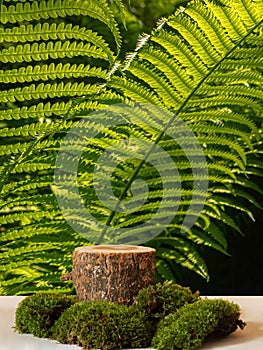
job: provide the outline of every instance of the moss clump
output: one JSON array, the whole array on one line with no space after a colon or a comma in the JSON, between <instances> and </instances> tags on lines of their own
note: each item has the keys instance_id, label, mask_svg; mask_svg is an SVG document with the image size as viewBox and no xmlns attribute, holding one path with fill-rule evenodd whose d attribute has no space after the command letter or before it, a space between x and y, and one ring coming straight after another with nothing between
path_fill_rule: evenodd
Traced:
<instances>
[{"instance_id":1,"label":"moss clump","mask_svg":"<svg viewBox=\"0 0 263 350\"><path fill-rule=\"evenodd\" d=\"M63 312L72 305L77 302L77 296L71 296L63 295L55 293L37 293L37 294L27 297L20 302L16 310L15 321L15 329L20 333L30 333L41 338L50 336L50 329Z\"/></svg>"},{"instance_id":2,"label":"moss clump","mask_svg":"<svg viewBox=\"0 0 263 350\"><path fill-rule=\"evenodd\" d=\"M94 349L98 348L106 350L139 347L146 347L150 345L152 336L152 330L151 325L147 320L146 314L136 309L136 308L104 301L88 301L76 304L65 311L55 323L52 329L52 338L62 343L77 344L81 346L85 349Z\"/></svg>"},{"instance_id":3,"label":"moss clump","mask_svg":"<svg viewBox=\"0 0 263 350\"><path fill-rule=\"evenodd\" d=\"M175 312L179 309L186 304L194 303L200 299L198 291L193 294L189 288L183 287L177 284L173 284L170 282L166 282L162 283L158 283L154 285L151 285L140 290L136 299L135 300L135 304L138 309L145 311L151 321L155 323L162 319L167 315Z\"/></svg>"},{"instance_id":4,"label":"moss clump","mask_svg":"<svg viewBox=\"0 0 263 350\"><path fill-rule=\"evenodd\" d=\"M225 336L239 328L243 329L245 325L240 319L240 309L238 305L222 299L201 300L198 293L193 294L190 289L171 283L159 283L142 289L137 296L135 304L131 306L117 304L105 301L95 301L77 302L77 296L69 296L52 293L41 293L25 298L19 305L16 311L16 329L21 333L30 333L39 337L49 337L66 344L76 344L81 346L85 349L91 349L114 350L126 348L154 347L158 350L190 350L198 348L209 337Z\"/></svg>"},{"instance_id":5,"label":"moss clump","mask_svg":"<svg viewBox=\"0 0 263 350\"><path fill-rule=\"evenodd\" d=\"M234 331L239 327L243 329L245 325L239 318L240 314L240 309L238 305L225 300L217 299L213 300L209 300L201 300L193 304L186 305L177 312L169 316L160 322L158 329L152 341L152 346L158 350L166 349L173 350L190 350L195 349L202 345L207 338L211 336L224 336L229 334Z\"/></svg>"}]
</instances>

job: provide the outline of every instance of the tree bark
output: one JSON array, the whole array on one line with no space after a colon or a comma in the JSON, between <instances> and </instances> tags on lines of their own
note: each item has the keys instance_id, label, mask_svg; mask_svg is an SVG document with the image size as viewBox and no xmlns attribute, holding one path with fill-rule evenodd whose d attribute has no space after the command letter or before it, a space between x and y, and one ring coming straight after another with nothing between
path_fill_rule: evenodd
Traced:
<instances>
[{"instance_id":1,"label":"tree bark","mask_svg":"<svg viewBox=\"0 0 263 350\"><path fill-rule=\"evenodd\" d=\"M72 279L79 301L96 300L103 300L115 302L122 304L131 304L140 289L154 283L155 267L155 249L139 246L117 245L100 245L96 246L85 246L76 248L73 253L73 267L72 272L61 277L61 280Z\"/></svg>"}]
</instances>

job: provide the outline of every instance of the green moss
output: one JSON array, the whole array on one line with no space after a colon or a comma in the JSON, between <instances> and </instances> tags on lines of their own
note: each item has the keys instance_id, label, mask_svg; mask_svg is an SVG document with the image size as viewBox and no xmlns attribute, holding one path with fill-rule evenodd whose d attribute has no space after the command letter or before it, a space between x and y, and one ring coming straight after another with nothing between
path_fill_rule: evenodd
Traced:
<instances>
[{"instance_id":1,"label":"green moss","mask_svg":"<svg viewBox=\"0 0 263 350\"><path fill-rule=\"evenodd\" d=\"M238 305L222 299L201 300L198 293L193 294L190 290L179 285L168 283L159 283L142 289L137 296L135 304L130 306L103 301L97 301L77 302L77 296L69 296L52 293L41 293L25 298L19 305L16 311L16 329L21 333L30 333L39 337L49 337L66 344L77 344L86 349L118 350L116 349L148 347L151 345L158 350L190 350L198 348L209 337L225 336L239 328L243 329L245 325L240 319L240 309Z\"/></svg>"},{"instance_id":2,"label":"green moss","mask_svg":"<svg viewBox=\"0 0 263 350\"><path fill-rule=\"evenodd\" d=\"M30 333L40 338L44 337L48 337L50 334L50 329L53 325L56 320L60 317L61 313L78 301L76 296L71 296L63 295L55 293L39 293L34 295L27 297L20 302L16 310L15 321L15 329L20 333Z\"/></svg>"},{"instance_id":3,"label":"green moss","mask_svg":"<svg viewBox=\"0 0 263 350\"><path fill-rule=\"evenodd\" d=\"M186 304L193 303L199 300L199 293L197 292L193 294L189 288L183 287L177 284L173 284L169 282L162 283L158 283L154 285L151 285L140 290L136 299L135 304L138 309L145 311L148 316L154 323L159 321L167 315L175 312L179 309Z\"/></svg>"},{"instance_id":4,"label":"green moss","mask_svg":"<svg viewBox=\"0 0 263 350\"><path fill-rule=\"evenodd\" d=\"M147 320L145 313L141 312L135 308L104 301L89 301L79 303L74 305L65 311L55 323L52 329L52 338L62 343L77 344L87 349L94 349L98 348L106 350L139 347L146 347L150 344L152 336L152 330L151 325Z\"/></svg>"},{"instance_id":5,"label":"green moss","mask_svg":"<svg viewBox=\"0 0 263 350\"><path fill-rule=\"evenodd\" d=\"M190 305L186 305L177 312L170 315L160 322L158 329L152 341L152 346L159 350L191 350L201 346L208 337L215 336L224 336L234 331L239 327L243 329L245 325L239 318L240 314L240 309L238 305L225 300L217 299L213 300L209 300L202 300Z\"/></svg>"}]
</instances>

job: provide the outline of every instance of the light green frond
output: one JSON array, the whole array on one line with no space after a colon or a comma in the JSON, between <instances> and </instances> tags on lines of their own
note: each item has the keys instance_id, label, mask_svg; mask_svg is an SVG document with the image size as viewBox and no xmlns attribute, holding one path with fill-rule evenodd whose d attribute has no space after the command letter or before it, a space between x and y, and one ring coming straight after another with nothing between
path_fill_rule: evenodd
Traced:
<instances>
[{"instance_id":1,"label":"light green frond","mask_svg":"<svg viewBox=\"0 0 263 350\"><path fill-rule=\"evenodd\" d=\"M226 207L230 207L238 210L242 212L242 211L246 213L254 222L255 220L253 214L246 206L243 206L241 205L231 198L222 196L218 196L214 195L214 196L210 198L210 201L218 204L224 205Z\"/></svg>"},{"instance_id":2,"label":"light green frond","mask_svg":"<svg viewBox=\"0 0 263 350\"><path fill-rule=\"evenodd\" d=\"M35 179L25 180L10 183L3 186L2 191L3 196L7 193L25 192L29 191L33 189L49 187L53 182L53 176L46 175L48 176L43 176L39 178Z\"/></svg>"},{"instance_id":3,"label":"light green frond","mask_svg":"<svg viewBox=\"0 0 263 350\"><path fill-rule=\"evenodd\" d=\"M240 231L234 214L242 212L253 218L253 207L262 208L257 198L263 194L259 184L254 184L262 175L262 78L262 1L237 0L205 1L190 1L185 8L179 8L174 15L160 22L152 32L141 36L132 53L121 52L123 63L118 55L121 40L117 24L123 20L121 2L68 0L28 1L5 3L1 9L1 63L0 80L2 84L0 118L3 127L0 132L4 142L0 149L2 163L0 183L4 197L0 220L3 227L0 258L7 266L8 275L1 290L18 294L24 290L61 288L58 271L70 269L72 249L87 242L69 226L58 209L55 192L61 189L63 199L72 203L71 217L89 241L110 243L138 244L137 236L157 249L157 272L165 278L173 278L181 265L208 279L207 267L199 252L202 246L212 247L225 254L227 247L226 227ZM64 172L60 177L60 185L54 188L53 175L57 152L62 144L62 137L82 120L86 120L85 129L96 134L90 142L81 140L82 134L76 133L76 148L83 150L78 167L78 190L87 210L99 220L102 226L86 220L85 214L75 206L80 196L72 192L71 181ZM108 148L112 150L112 159L119 161L118 166L105 164L104 175L109 173L112 192L105 194L106 204L97 194L94 187L101 184L92 173L98 160ZM168 154L179 172L172 176L169 171L172 166L164 162L158 147ZM63 159L72 160L75 155L72 144L63 143L66 151ZM121 118L122 123L111 127L101 128L112 119L115 113ZM187 128L196 135L200 150L192 146L190 136L185 133ZM138 140L140 146L129 149L131 139ZM159 160L161 174L149 160ZM119 211L131 202L134 210ZM114 206L107 207L107 200L113 200ZM142 223L148 223L149 232L142 227ZM104 107L109 105L112 109L109 115ZM146 159L138 157L142 151L147 155ZM118 21L114 16L120 8ZM162 220L172 217L166 225ZM128 156L122 161L122 151ZM202 185L208 185L207 190L202 190ZM154 238L148 233L161 235ZM204 153L206 162L200 159ZM20 259L28 261L24 266ZM156 221L150 221L156 214ZM110 233L119 230L115 236ZM189 229L188 220L193 224Z\"/></svg>"},{"instance_id":4,"label":"light green frond","mask_svg":"<svg viewBox=\"0 0 263 350\"><path fill-rule=\"evenodd\" d=\"M34 119L38 117L40 118L52 116L52 115L61 116L65 115L69 110L72 105L72 101L71 100L67 102L62 101L60 102L56 102L52 104L49 102L45 103L41 102L35 105L29 107L25 106L17 108L13 108L0 110L0 120L9 120L16 119L14 120L24 119L28 119L32 118Z\"/></svg>"},{"instance_id":5,"label":"light green frond","mask_svg":"<svg viewBox=\"0 0 263 350\"><path fill-rule=\"evenodd\" d=\"M162 237L163 243L171 246L170 251L167 246L167 248L158 247L157 254L157 258L164 259L168 261L174 261L182 266L195 272L200 275L205 279L209 280L208 272L206 265L204 261L196 249L193 249L193 246L187 242L187 240L180 238L168 238Z\"/></svg>"},{"instance_id":6,"label":"light green frond","mask_svg":"<svg viewBox=\"0 0 263 350\"><path fill-rule=\"evenodd\" d=\"M26 206L28 207L32 206L33 209L35 205L40 204L44 206L51 206L57 209L56 197L52 194L44 194L42 195L38 194L36 195L32 195L22 196L17 198L13 198L13 199L9 201L7 200L5 203L0 206L2 210L7 207L7 208L12 209L18 207ZM30 167L27 172L31 171ZM32 166L32 164L29 165Z\"/></svg>"},{"instance_id":7,"label":"light green frond","mask_svg":"<svg viewBox=\"0 0 263 350\"><path fill-rule=\"evenodd\" d=\"M237 83L240 84L262 85L262 79L260 72L256 71L252 71L248 69L244 68L243 71L241 68L239 71L235 72L224 72L216 74L216 77L215 74L214 74L209 77L207 81L212 82L216 79L218 82L218 84L227 83L231 84L234 87ZM259 57L262 53L263 55L263 49L262 52L258 52ZM252 54L250 51L250 55ZM246 53L248 54L247 50Z\"/></svg>"},{"instance_id":8,"label":"light green frond","mask_svg":"<svg viewBox=\"0 0 263 350\"><path fill-rule=\"evenodd\" d=\"M239 38L246 35L246 28L242 20L239 16L236 10L232 5L231 7L231 1L224 1L224 6L219 6L213 1L207 1L206 6L212 11L222 24L224 28L226 28L227 32L229 36L232 40L239 40Z\"/></svg>"},{"instance_id":9,"label":"light green frond","mask_svg":"<svg viewBox=\"0 0 263 350\"><path fill-rule=\"evenodd\" d=\"M36 162L24 163L17 164L13 172L14 173L24 173L22 172L31 173L37 172L39 171L52 169L55 167L50 163L49 159L45 159L47 160L40 160Z\"/></svg>"},{"instance_id":10,"label":"light green frond","mask_svg":"<svg viewBox=\"0 0 263 350\"><path fill-rule=\"evenodd\" d=\"M101 1L93 0L76 1L70 0L50 0L46 1L44 0L37 2L37 1L21 3L17 3L15 6L11 5L7 7L4 5L1 6L1 22L5 24L9 22L13 23L25 21L39 20L44 19L71 16L88 16L100 21L109 27L114 36L118 48L121 42L120 35L117 24L108 5L106 0Z\"/></svg>"},{"instance_id":11,"label":"light green frond","mask_svg":"<svg viewBox=\"0 0 263 350\"><path fill-rule=\"evenodd\" d=\"M24 222L39 221L43 219L44 218L53 218L54 212L49 210L47 211L26 211L25 209L25 211L10 213L10 211L5 212L1 212L4 214L5 213L7 215L3 215L0 219L0 224L5 225L11 223L19 222L23 221Z\"/></svg>"},{"instance_id":12,"label":"light green frond","mask_svg":"<svg viewBox=\"0 0 263 350\"><path fill-rule=\"evenodd\" d=\"M85 27L75 26L71 23L49 23L46 22L42 23L37 23L35 26L31 24L26 25L22 25L18 27L8 28L0 28L0 42L23 42L38 41L42 40L46 41L51 39L52 40L79 39L79 40L91 42L95 45L104 49L108 45L103 38L96 33L91 30L86 29ZM111 51L108 52L112 55Z\"/></svg>"},{"instance_id":13,"label":"light green frond","mask_svg":"<svg viewBox=\"0 0 263 350\"><path fill-rule=\"evenodd\" d=\"M148 103L156 105L160 105L161 103L155 93L148 88L145 87L124 77L123 79L118 77L113 77L109 83L109 86L117 90L121 90L126 96L132 100L144 103Z\"/></svg>"},{"instance_id":14,"label":"light green frond","mask_svg":"<svg viewBox=\"0 0 263 350\"><path fill-rule=\"evenodd\" d=\"M227 107L236 108L241 108L246 107L248 108L257 114L261 112L262 105L261 107L261 102L249 97L237 96L230 96L226 95L223 100L217 96L207 97L202 97L202 99L201 100L196 98L196 99L189 102L189 108L211 109L216 108L223 108Z\"/></svg>"},{"instance_id":15,"label":"light green frond","mask_svg":"<svg viewBox=\"0 0 263 350\"><path fill-rule=\"evenodd\" d=\"M204 87L199 89L199 93L200 93L207 96L216 96L222 99L224 95L225 96L231 96L233 93L233 87L235 90L234 94L238 96L248 96L260 101L262 100L262 92L261 90L256 88L250 87L249 92L247 88L247 87L243 85L243 86L239 85L238 82L233 81L231 85L233 86L223 86L225 87L217 86L212 86L214 87L206 86L202 86Z\"/></svg>"},{"instance_id":16,"label":"light green frond","mask_svg":"<svg viewBox=\"0 0 263 350\"><path fill-rule=\"evenodd\" d=\"M225 146L232 152L233 150L237 152L238 155L241 159L244 164L246 163L246 153L243 146L238 142L229 138L219 135L221 136L213 135L215 136L211 136L207 135L209 136L201 136L199 137L199 141L206 144L207 145L216 145L220 145L220 147Z\"/></svg>"},{"instance_id":17,"label":"light green frond","mask_svg":"<svg viewBox=\"0 0 263 350\"><path fill-rule=\"evenodd\" d=\"M208 37L203 35L203 33L199 26L199 23L191 20L190 16L185 15L183 14L176 15L169 20L167 24L173 29L179 32L184 42L190 47L191 47L197 57L204 62L207 67L211 66L217 63L221 59L221 55L217 51L211 43ZM195 8L195 2L192 2L192 7L188 8L187 13Z\"/></svg>"},{"instance_id":18,"label":"light green frond","mask_svg":"<svg viewBox=\"0 0 263 350\"><path fill-rule=\"evenodd\" d=\"M15 143L17 144L5 145L1 145L0 148L0 156L3 155L7 155L21 153L25 152L28 148L30 146L26 143L20 144L22 143Z\"/></svg>"},{"instance_id":19,"label":"light green frond","mask_svg":"<svg viewBox=\"0 0 263 350\"><path fill-rule=\"evenodd\" d=\"M188 233L188 238L192 240L198 245L202 245L210 247L217 250L222 253L228 255L226 250L227 246L224 247L218 240L219 237L216 234L216 239L211 235L207 228L206 228L205 232L203 229L192 228ZM223 232L222 235L223 237Z\"/></svg>"},{"instance_id":20,"label":"light green frond","mask_svg":"<svg viewBox=\"0 0 263 350\"><path fill-rule=\"evenodd\" d=\"M4 63L11 62L9 63L22 62L41 61L50 59L62 59L66 57L71 58L75 56L84 56L97 58L107 60L109 56L102 49L96 46L89 43L85 44L82 42L77 43L76 41L71 43L70 41L56 41L55 44L52 40L48 42L42 42L39 44L35 42L31 44L12 46L7 49L3 49L0 53L0 61Z\"/></svg>"},{"instance_id":21,"label":"light green frond","mask_svg":"<svg viewBox=\"0 0 263 350\"><path fill-rule=\"evenodd\" d=\"M241 129L250 130L251 132L258 133L258 129L254 121L250 118L244 114L238 113L233 111L228 107L222 109L202 110L202 113L196 112L182 113L183 119L187 121L187 122L192 128L192 124L198 122L202 123L209 122L209 124L221 126L221 127L231 125L237 124L235 128Z\"/></svg>"},{"instance_id":22,"label":"light green frond","mask_svg":"<svg viewBox=\"0 0 263 350\"><path fill-rule=\"evenodd\" d=\"M0 70L0 82L5 83L14 83L18 82L20 83L36 81L41 80L45 81L51 79L51 80L67 78L75 78L94 77L102 79L106 79L107 72L100 67L91 67L88 65L84 66L84 64L79 65L67 63L63 66L62 63L55 64L54 62L49 65L45 64L40 66L41 65L22 67L18 69L8 70Z\"/></svg>"},{"instance_id":23,"label":"light green frond","mask_svg":"<svg viewBox=\"0 0 263 350\"><path fill-rule=\"evenodd\" d=\"M245 172L245 164L241 161L239 157L238 157L234 154L230 152L223 151L219 149L213 148L209 148L209 150L205 150L205 154L210 157L217 157L220 159L224 158L225 159L232 162L240 167L241 170Z\"/></svg>"},{"instance_id":24,"label":"light green frond","mask_svg":"<svg viewBox=\"0 0 263 350\"><path fill-rule=\"evenodd\" d=\"M225 52L233 47L232 39L222 26L219 20L215 17L213 12L208 7L205 12L201 1L197 0L189 9L186 9L185 13L193 19L197 23L200 28L205 34L207 38L210 42L210 46L214 48L217 51L218 55L222 55Z\"/></svg>"},{"instance_id":25,"label":"light green frond","mask_svg":"<svg viewBox=\"0 0 263 350\"><path fill-rule=\"evenodd\" d=\"M240 138L248 147L252 149L251 141L250 141L249 137L250 135L248 133L236 128L232 127L224 126L224 128L221 128L217 126L211 125L205 125L201 123L198 125L194 125L192 126L192 130L198 133L206 133L208 134L213 133L217 135L221 134L222 135L235 135L235 136Z\"/></svg>"},{"instance_id":26,"label":"light green frond","mask_svg":"<svg viewBox=\"0 0 263 350\"><path fill-rule=\"evenodd\" d=\"M84 82L78 83L77 82L73 83L69 82L65 84L62 82L58 84L57 83L49 84L40 83L39 85L32 84L22 88L18 88L7 90L2 91L0 95L0 102L10 102L30 100L38 99L42 99L66 96L81 96L95 93L97 91L97 87L89 84L85 84Z\"/></svg>"},{"instance_id":27,"label":"light green frond","mask_svg":"<svg viewBox=\"0 0 263 350\"><path fill-rule=\"evenodd\" d=\"M255 3L247 0L240 2L240 6L236 6L237 14L243 19L245 26L250 27L256 24L263 19L261 15L262 13L259 12L263 10L262 2L256 0Z\"/></svg>"},{"instance_id":28,"label":"light green frond","mask_svg":"<svg viewBox=\"0 0 263 350\"><path fill-rule=\"evenodd\" d=\"M182 101L181 96L177 94L177 93L170 83L166 81L166 79L157 71L152 67L147 67L147 65L133 63L132 67L128 70L136 77L137 77L152 88L158 95L159 99L169 107L173 106L178 107Z\"/></svg>"},{"instance_id":29,"label":"light green frond","mask_svg":"<svg viewBox=\"0 0 263 350\"><path fill-rule=\"evenodd\" d=\"M182 95L185 96L191 91L191 81L189 77L184 70L180 69L178 65L173 62L172 58L165 53L156 49L150 49L149 52L142 52L139 56L144 59L150 62L152 66L158 68L165 76L168 81L179 90Z\"/></svg>"},{"instance_id":30,"label":"light green frond","mask_svg":"<svg viewBox=\"0 0 263 350\"><path fill-rule=\"evenodd\" d=\"M39 122L41 123L36 123L26 124L20 127L16 128L5 128L1 130L0 131L1 138L2 137L23 136L30 136L30 135L34 136L48 132L52 131L54 127L55 123L46 122L48 123L43 123ZM72 120L68 122L66 120L63 122L59 123L59 127L58 129L62 130L66 130L71 128L73 124Z\"/></svg>"},{"instance_id":31,"label":"light green frond","mask_svg":"<svg viewBox=\"0 0 263 350\"><path fill-rule=\"evenodd\" d=\"M46 234L55 235L62 230L62 227L57 227L56 223L52 222L51 224L47 222L45 225L44 221L42 224L38 224L24 226L23 228L17 229L11 229L6 231L5 234L0 237L0 242L5 242L12 241L25 238L28 239L32 236L35 240L36 239L38 235L44 235ZM59 214L59 212L53 212L54 216Z\"/></svg>"},{"instance_id":32,"label":"light green frond","mask_svg":"<svg viewBox=\"0 0 263 350\"><path fill-rule=\"evenodd\" d=\"M177 36L173 35L173 32L168 32L164 30L160 30L156 35L152 37L152 41L160 45L173 57L184 67L186 67L189 74L191 76L196 80L200 79L204 75L208 73L208 71L206 67L200 58L193 53L189 47L184 41L180 41Z\"/></svg>"}]
</instances>

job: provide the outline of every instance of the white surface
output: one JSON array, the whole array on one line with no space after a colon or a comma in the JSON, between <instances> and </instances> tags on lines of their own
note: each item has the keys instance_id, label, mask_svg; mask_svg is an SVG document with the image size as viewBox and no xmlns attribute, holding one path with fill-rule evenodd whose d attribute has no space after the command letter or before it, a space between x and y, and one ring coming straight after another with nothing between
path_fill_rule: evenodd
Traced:
<instances>
[{"instance_id":1,"label":"white surface","mask_svg":"<svg viewBox=\"0 0 263 350\"><path fill-rule=\"evenodd\" d=\"M20 334L16 333L12 327L14 326L15 310L18 303L24 298L22 297L1 296L0 299L0 349L3 350L67 350L78 350L82 348L74 345L63 345L51 340L36 338L31 335L27 334Z\"/></svg>"},{"instance_id":2,"label":"white surface","mask_svg":"<svg viewBox=\"0 0 263 350\"><path fill-rule=\"evenodd\" d=\"M241 318L248 324L243 331L238 330L227 337L223 339L208 342L199 349L220 350L263 350L263 297L208 297L211 298L223 298L235 302L240 305L242 312ZM78 350L82 348L74 345L63 345L51 340L41 339L34 337L31 335L22 335L17 333L13 330L15 310L18 304L24 297L12 297L4 296L0 298L0 350Z\"/></svg>"}]
</instances>

